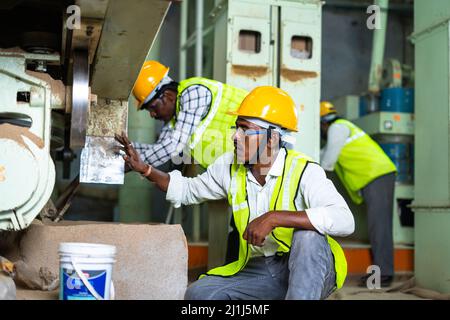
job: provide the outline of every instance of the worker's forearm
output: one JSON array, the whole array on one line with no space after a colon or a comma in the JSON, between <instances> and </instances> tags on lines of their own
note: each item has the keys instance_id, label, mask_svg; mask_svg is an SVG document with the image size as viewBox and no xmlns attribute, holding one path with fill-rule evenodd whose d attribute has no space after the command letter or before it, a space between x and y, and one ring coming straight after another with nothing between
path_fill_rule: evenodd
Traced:
<instances>
[{"instance_id":1,"label":"worker's forearm","mask_svg":"<svg viewBox=\"0 0 450 320\"><path fill-rule=\"evenodd\" d=\"M314 226L311 223L305 211L295 211L297 212L289 211L271 211L272 225L275 227L280 227L293 228L309 230L316 230Z\"/></svg>"},{"instance_id":2,"label":"worker's forearm","mask_svg":"<svg viewBox=\"0 0 450 320\"><path fill-rule=\"evenodd\" d=\"M170 180L170 175L157 169L153 167L152 166L151 172L147 179L155 183L158 188L163 192L167 192L168 187Z\"/></svg>"}]
</instances>

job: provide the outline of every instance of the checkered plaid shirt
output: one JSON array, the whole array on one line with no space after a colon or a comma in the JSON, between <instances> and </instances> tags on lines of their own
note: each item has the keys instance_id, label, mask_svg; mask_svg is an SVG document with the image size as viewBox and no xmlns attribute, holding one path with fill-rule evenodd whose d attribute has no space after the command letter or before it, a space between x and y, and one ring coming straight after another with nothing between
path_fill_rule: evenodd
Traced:
<instances>
[{"instance_id":1,"label":"checkered plaid shirt","mask_svg":"<svg viewBox=\"0 0 450 320\"><path fill-rule=\"evenodd\" d=\"M166 123L161 130L158 140L153 144L132 143L134 147L140 155L143 161L155 167L157 167L167 162L173 156L180 155L200 121L206 116L210 108L212 99L212 94L210 90L204 86L200 85L193 85L186 88L183 92L180 98L180 110L178 114L174 128L171 127L170 123Z\"/></svg>"}]
</instances>

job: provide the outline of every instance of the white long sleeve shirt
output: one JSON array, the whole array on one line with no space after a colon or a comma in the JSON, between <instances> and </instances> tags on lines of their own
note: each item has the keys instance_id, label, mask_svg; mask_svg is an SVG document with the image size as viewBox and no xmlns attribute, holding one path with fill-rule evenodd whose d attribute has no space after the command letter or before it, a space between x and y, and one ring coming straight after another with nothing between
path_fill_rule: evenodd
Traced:
<instances>
[{"instance_id":1,"label":"white long sleeve shirt","mask_svg":"<svg viewBox=\"0 0 450 320\"><path fill-rule=\"evenodd\" d=\"M339 157L340 153L351 133L349 128L342 124L336 123L332 123L329 128L327 135L327 141L326 145L322 149L320 154L321 158L320 163L323 168L328 171L334 171L334 167Z\"/></svg>"},{"instance_id":2,"label":"white long sleeve shirt","mask_svg":"<svg viewBox=\"0 0 450 320\"><path fill-rule=\"evenodd\" d=\"M334 236L346 236L354 232L354 221L353 216L348 206L331 181L327 179L324 171L318 164L308 163L302 176L295 202L299 211L305 211L309 219L318 232ZM176 170L169 173L170 177L166 198L178 208L181 204L187 205L200 203L207 200L217 200L227 197L230 184L230 164L233 160L233 153L226 153L209 166L206 172L194 178L183 177L180 172ZM269 211L270 200L274 190L277 178L282 175L285 158L285 150L281 149L274 163L270 169L265 179L265 185L261 186L249 170L247 174L247 186L250 215L250 221L264 214ZM278 246L276 242L267 236L262 247L251 246L251 256L270 256L275 254Z\"/></svg>"}]
</instances>

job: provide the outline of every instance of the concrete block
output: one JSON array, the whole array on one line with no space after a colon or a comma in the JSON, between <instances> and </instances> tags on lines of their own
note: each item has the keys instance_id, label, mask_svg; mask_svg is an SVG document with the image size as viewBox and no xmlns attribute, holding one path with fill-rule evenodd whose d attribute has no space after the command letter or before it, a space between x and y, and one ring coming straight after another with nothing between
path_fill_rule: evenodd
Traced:
<instances>
[{"instance_id":1,"label":"concrete block","mask_svg":"<svg viewBox=\"0 0 450 320\"><path fill-rule=\"evenodd\" d=\"M86 222L62 222L57 224L45 225L41 223L32 223L20 241L20 253L22 258L26 263L35 268L47 267L50 271L59 274L59 263L58 248L60 242L77 242L98 243L115 245L117 249L116 262L113 268L113 280L116 292L116 299L183 299L188 282L187 275L187 264L188 254L186 238L180 225L145 224L98 223Z\"/></svg>"}]
</instances>

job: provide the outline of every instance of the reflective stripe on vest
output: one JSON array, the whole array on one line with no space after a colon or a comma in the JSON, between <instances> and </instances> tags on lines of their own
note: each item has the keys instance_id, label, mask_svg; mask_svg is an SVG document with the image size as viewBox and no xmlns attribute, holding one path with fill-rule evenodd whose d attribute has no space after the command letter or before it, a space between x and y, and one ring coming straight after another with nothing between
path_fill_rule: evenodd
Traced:
<instances>
[{"instance_id":1,"label":"reflective stripe on vest","mask_svg":"<svg viewBox=\"0 0 450 320\"><path fill-rule=\"evenodd\" d=\"M176 109L177 117L180 109L180 101L183 91L190 86L199 85L206 87L211 91L212 96L211 105L207 115L203 118L194 131L188 144L189 151L194 159L205 168L223 154L232 151L234 147L230 127L235 125L236 117L225 113L230 110L235 111L247 94L247 91L209 79L198 77L193 77L180 82L178 89L178 93ZM172 121L173 126L175 120Z\"/></svg>"},{"instance_id":2,"label":"reflective stripe on vest","mask_svg":"<svg viewBox=\"0 0 450 320\"><path fill-rule=\"evenodd\" d=\"M236 228L239 233L239 256L238 260L220 267L215 268L207 272L207 275L225 276L232 276L244 268L248 261L250 256L249 252L250 250L249 246L243 238L243 234L249 222L250 214L247 196L246 183L247 169L242 165L238 165L235 163L231 165L230 172L231 180L228 195L228 199L229 203L233 209L233 217ZM297 211L295 203L295 199L298 193L301 177L308 163L313 160L298 152L291 150L286 150L286 156L282 175L277 178L276 184L270 202L270 210ZM336 284L338 288L342 287L347 273L347 263L342 249L336 241L327 235L327 239L334 257L336 274ZM277 251L281 253L289 253L294 229L279 227L274 229L270 235L278 244L279 246Z\"/></svg>"},{"instance_id":3,"label":"reflective stripe on vest","mask_svg":"<svg viewBox=\"0 0 450 320\"><path fill-rule=\"evenodd\" d=\"M344 125L350 129L350 136L347 140L340 153L337 161L335 165L335 171L345 187L351 198L357 204L363 203L363 199L358 191L380 176L397 171L395 165L378 144L368 135L362 130L352 123L343 119L337 119L334 123Z\"/></svg>"}]
</instances>

